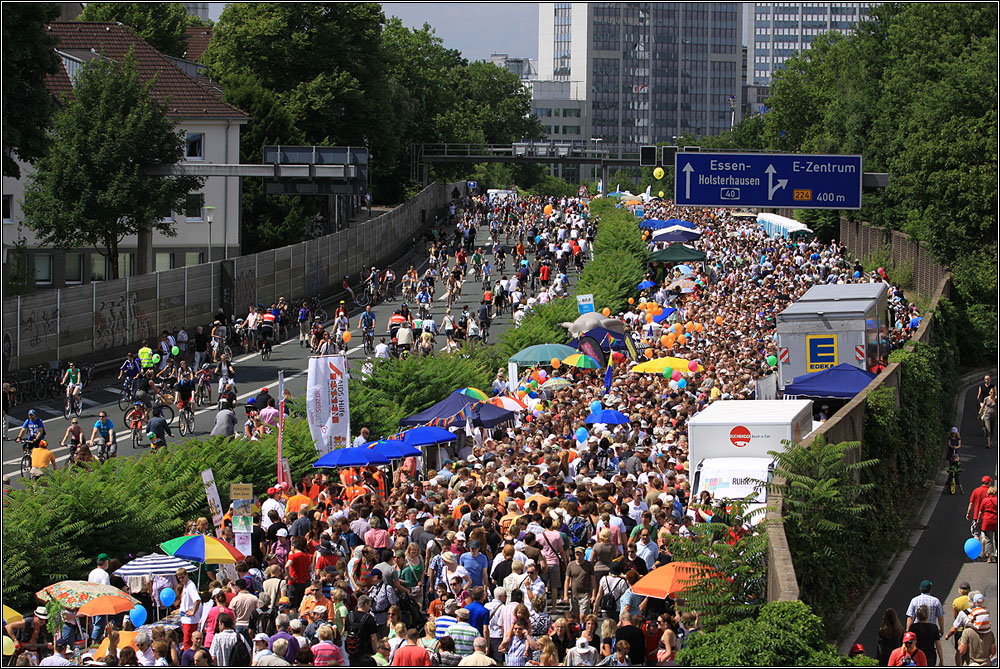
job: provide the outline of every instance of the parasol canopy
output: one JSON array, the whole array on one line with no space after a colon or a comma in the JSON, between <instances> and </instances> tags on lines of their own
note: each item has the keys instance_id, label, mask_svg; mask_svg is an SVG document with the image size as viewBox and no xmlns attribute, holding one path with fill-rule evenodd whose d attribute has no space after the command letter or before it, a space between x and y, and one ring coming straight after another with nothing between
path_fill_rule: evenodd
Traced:
<instances>
[{"instance_id":1,"label":"parasol canopy","mask_svg":"<svg viewBox=\"0 0 1000 669\"><path fill-rule=\"evenodd\" d=\"M245 560L245 555L229 543L211 536L210 535L186 535L159 544L166 554L194 562L209 564L233 564Z\"/></svg>"},{"instance_id":2,"label":"parasol canopy","mask_svg":"<svg viewBox=\"0 0 1000 669\"><path fill-rule=\"evenodd\" d=\"M36 593L36 597L43 603L53 599L61 604L65 608L76 610L88 602L99 597L109 595L128 598L134 605L140 603L119 589L112 586L76 580L66 580L50 585Z\"/></svg>"},{"instance_id":3,"label":"parasol canopy","mask_svg":"<svg viewBox=\"0 0 1000 669\"><path fill-rule=\"evenodd\" d=\"M331 451L324 455L313 464L313 468L330 468L363 466L379 464L383 465L391 463L389 458L371 449L360 447L350 447Z\"/></svg>"}]
</instances>

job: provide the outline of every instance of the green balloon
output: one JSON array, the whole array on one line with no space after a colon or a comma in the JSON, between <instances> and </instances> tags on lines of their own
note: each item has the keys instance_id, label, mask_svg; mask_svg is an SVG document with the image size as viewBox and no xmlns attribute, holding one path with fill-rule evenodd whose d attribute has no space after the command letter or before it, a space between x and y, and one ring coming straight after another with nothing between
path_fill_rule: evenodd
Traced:
<instances>
[{"instance_id":1,"label":"green balloon","mask_svg":"<svg viewBox=\"0 0 1000 669\"><path fill-rule=\"evenodd\" d=\"M777 363L777 358L773 355L768 355L766 359L768 364L771 366L775 366Z\"/></svg>"},{"instance_id":2,"label":"green balloon","mask_svg":"<svg viewBox=\"0 0 1000 669\"><path fill-rule=\"evenodd\" d=\"M180 350L178 346L173 346L171 349L171 354L174 356L178 356L180 352Z\"/></svg>"},{"instance_id":3,"label":"green balloon","mask_svg":"<svg viewBox=\"0 0 1000 669\"><path fill-rule=\"evenodd\" d=\"M671 379L673 370L669 367L665 367L662 373L663 377L667 379Z\"/></svg>"},{"instance_id":4,"label":"green balloon","mask_svg":"<svg viewBox=\"0 0 1000 669\"><path fill-rule=\"evenodd\" d=\"M156 364L160 362L161 358L159 354L154 354L152 357L152 361L155 365Z\"/></svg>"}]
</instances>

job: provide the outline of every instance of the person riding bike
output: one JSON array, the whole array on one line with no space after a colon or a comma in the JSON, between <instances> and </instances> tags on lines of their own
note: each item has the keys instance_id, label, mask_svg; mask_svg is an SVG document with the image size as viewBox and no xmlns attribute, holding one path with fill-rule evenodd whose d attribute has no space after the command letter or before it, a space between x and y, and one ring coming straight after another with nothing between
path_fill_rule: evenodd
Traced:
<instances>
[{"instance_id":1,"label":"person riding bike","mask_svg":"<svg viewBox=\"0 0 1000 669\"><path fill-rule=\"evenodd\" d=\"M43 421L38 418L35 410L31 409L28 413L28 417L20 429L15 441L26 441L32 449L45 437L45 430ZM24 439L25 435L28 438Z\"/></svg>"},{"instance_id":2,"label":"person riding bike","mask_svg":"<svg viewBox=\"0 0 1000 669\"><path fill-rule=\"evenodd\" d=\"M346 348L346 343L343 342L343 334L350 328L348 316L343 312L339 312L334 322L334 327L336 335L336 341L342 348Z\"/></svg>"},{"instance_id":3,"label":"person riding bike","mask_svg":"<svg viewBox=\"0 0 1000 669\"><path fill-rule=\"evenodd\" d=\"M388 266L385 271L383 279L383 286L386 299L390 301L395 301L395 274L391 266Z\"/></svg>"},{"instance_id":4,"label":"person riding bike","mask_svg":"<svg viewBox=\"0 0 1000 669\"><path fill-rule=\"evenodd\" d=\"M260 342L261 349L270 352L273 345L273 341L277 320L273 313L269 311L263 311L258 328L258 338Z\"/></svg>"},{"instance_id":5,"label":"person riding bike","mask_svg":"<svg viewBox=\"0 0 1000 669\"><path fill-rule=\"evenodd\" d=\"M381 280L381 276L377 268L373 266L365 279L366 290L371 297L371 302L377 302L380 294Z\"/></svg>"},{"instance_id":6,"label":"person riding bike","mask_svg":"<svg viewBox=\"0 0 1000 669\"><path fill-rule=\"evenodd\" d=\"M349 283L350 275L344 275L342 279L342 288L351 296L352 302L356 302L356 297L354 292Z\"/></svg>"},{"instance_id":7,"label":"person riding bike","mask_svg":"<svg viewBox=\"0 0 1000 669\"><path fill-rule=\"evenodd\" d=\"M174 437L167 421L162 417L162 408L158 407L153 410L153 416L149 421L146 427L146 433L155 435L156 439L160 440L165 443L167 435Z\"/></svg>"},{"instance_id":8,"label":"person riding bike","mask_svg":"<svg viewBox=\"0 0 1000 669\"><path fill-rule=\"evenodd\" d=\"M93 426L89 441L92 446L98 448L103 444L108 445L108 451L111 456L115 455L117 451L117 441L114 423L110 419L106 411L100 410L98 419ZM141 410L141 402L136 408Z\"/></svg>"},{"instance_id":9,"label":"person riding bike","mask_svg":"<svg viewBox=\"0 0 1000 669\"><path fill-rule=\"evenodd\" d=\"M206 387L208 394L208 402L211 403L211 393L212 387L211 383L212 379L212 372L211 367L208 363L204 363L201 368L196 373L197 378L196 381L196 392L198 387L202 385Z\"/></svg>"},{"instance_id":10,"label":"person riding bike","mask_svg":"<svg viewBox=\"0 0 1000 669\"><path fill-rule=\"evenodd\" d=\"M416 300L419 306L419 310L422 317L429 314L431 301L432 299L430 293L426 287L422 287L420 291L417 295Z\"/></svg>"},{"instance_id":11,"label":"person riding bike","mask_svg":"<svg viewBox=\"0 0 1000 669\"><path fill-rule=\"evenodd\" d=\"M376 321L376 316L372 310L370 305L367 305L358 322L358 328L362 330L363 338L370 338L373 347L374 345L374 333Z\"/></svg>"},{"instance_id":12,"label":"person riding bike","mask_svg":"<svg viewBox=\"0 0 1000 669\"><path fill-rule=\"evenodd\" d=\"M180 381L178 381L175 387L175 396L177 400L177 407L179 412L188 409L194 411L192 400L195 389L195 383L190 371L186 371L183 375Z\"/></svg>"},{"instance_id":13,"label":"person riding bike","mask_svg":"<svg viewBox=\"0 0 1000 669\"><path fill-rule=\"evenodd\" d=\"M126 383L131 387L131 393L134 393L136 380L141 371L141 365L132 352L128 352L125 360L121 366L119 371L118 380L126 379Z\"/></svg>"},{"instance_id":14,"label":"person riding bike","mask_svg":"<svg viewBox=\"0 0 1000 669\"><path fill-rule=\"evenodd\" d=\"M82 428L79 424L78 418L74 416L66 430L63 437L60 441L60 446L69 445L69 461L72 462L76 452L83 441L83 432Z\"/></svg>"},{"instance_id":15,"label":"person riding bike","mask_svg":"<svg viewBox=\"0 0 1000 669\"><path fill-rule=\"evenodd\" d=\"M44 475L49 467L55 472L58 468L54 454L48 448L47 442L44 439L39 441L37 445L31 450L31 458L30 479L37 480Z\"/></svg>"},{"instance_id":16,"label":"person riding bike","mask_svg":"<svg viewBox=\"0 0 1000 669\"><path fill-rule=\"evenodd\" d=\"M81 402L80 396L82 391L82 382L80 370L76 367L74 362L70 362L68 367L60 383L66 386L66 394L67 398L74 394Z\"/></svg>"}]
</instances>

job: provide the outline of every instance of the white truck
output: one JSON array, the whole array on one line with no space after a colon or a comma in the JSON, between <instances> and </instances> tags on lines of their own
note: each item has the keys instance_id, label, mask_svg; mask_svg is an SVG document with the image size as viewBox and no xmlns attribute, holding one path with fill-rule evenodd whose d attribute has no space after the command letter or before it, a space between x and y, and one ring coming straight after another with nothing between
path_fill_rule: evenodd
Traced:
<instances>
[{"instance_id":1,"label":"white truck","mask_svg":"<svg viewBox=\"0 0 1000 669\"><path fill-rule=\"evenodd\" d=\"M770 480L774 460L767 452L784 450L783 440L799 441L813 430L812 400L727 400L714 402L688 421L689 458L692 480L692 502L696 502L703 490L710 491L714 500L740 499L749 501L747 514L753 513L766 505L766 491L757 482ZM763 518L763 513L754 513L752 520L755 524Z\"/></svg>"}]
</instances>

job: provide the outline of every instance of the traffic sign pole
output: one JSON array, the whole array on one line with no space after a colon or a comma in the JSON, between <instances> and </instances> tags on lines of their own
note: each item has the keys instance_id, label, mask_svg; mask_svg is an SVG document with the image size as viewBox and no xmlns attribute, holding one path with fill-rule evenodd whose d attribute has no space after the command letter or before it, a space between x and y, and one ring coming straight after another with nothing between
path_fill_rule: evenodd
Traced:
<instances>
[{"instance_id":1,"label":"traffic sign pole","mask_svg":"<svg viewBox=\"0 0 1000 669\"><path fill-rule=\"evenodd\" d=\"M678 152L674 154L675 176L675 201L677 205L819 209L860 209L864 173L861 155L716 153Z\"/></svg>"}]
</instances>

